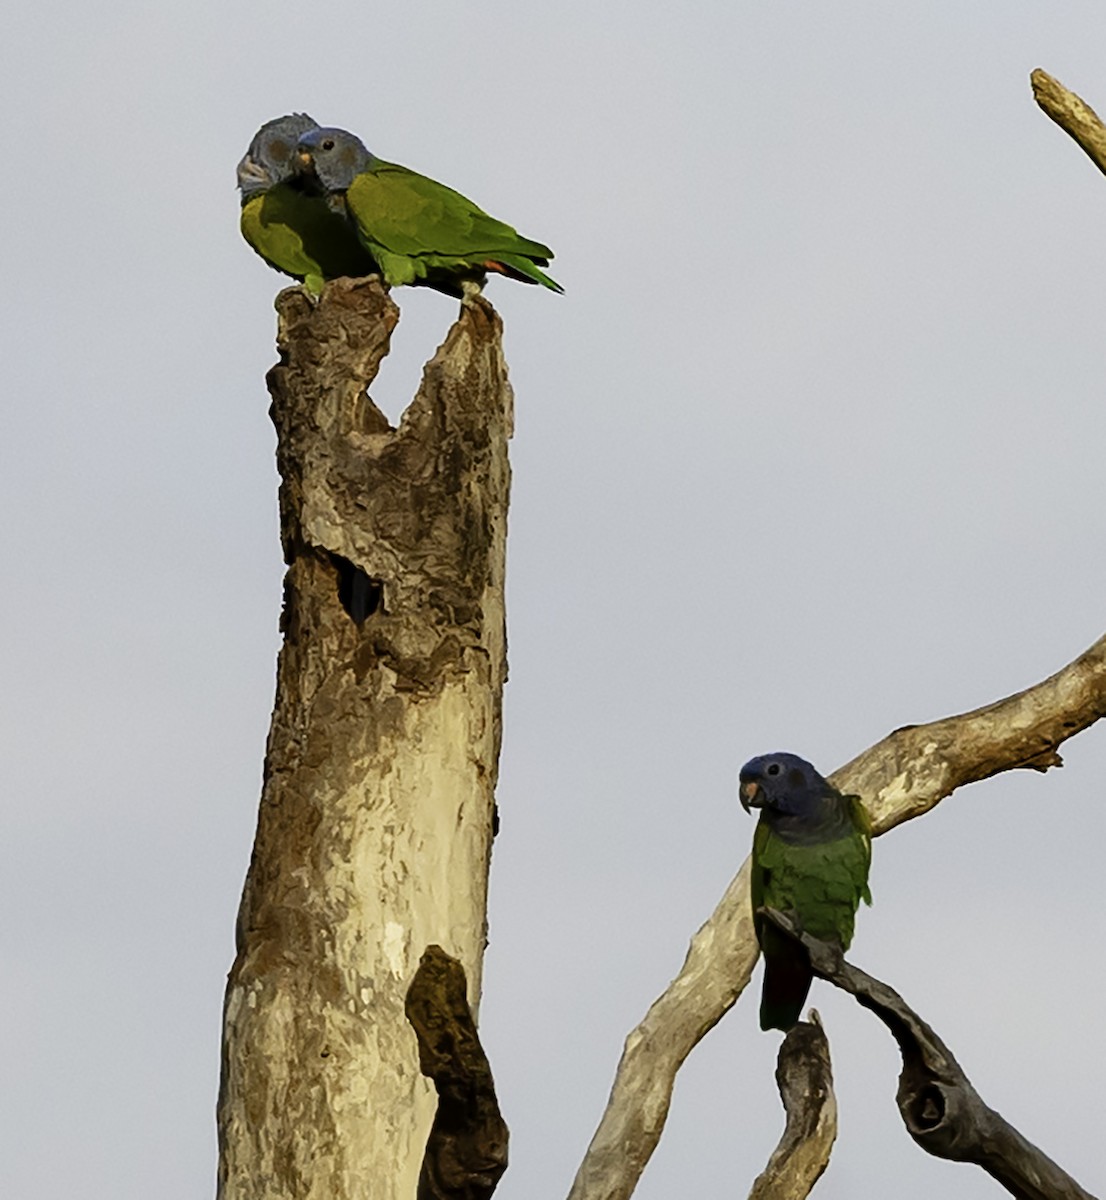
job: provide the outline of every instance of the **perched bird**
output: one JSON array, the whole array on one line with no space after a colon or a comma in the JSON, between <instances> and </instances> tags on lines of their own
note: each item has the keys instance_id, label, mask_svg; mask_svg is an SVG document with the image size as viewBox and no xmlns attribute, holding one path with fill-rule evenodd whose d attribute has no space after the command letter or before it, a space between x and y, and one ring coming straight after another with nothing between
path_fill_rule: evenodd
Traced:
<instances>
[{"instance_id":1,"label":"perched bird","mask_svg":"<svg viewBox=\"0 0 1106 1200\"><path fill-rule=\"evenodd\" d=\"M322 194L310 194L294 184L297 141L305 133L319 127L306 113L282 116L266 123L257 132L236 171L242 204L240 226L247 243L271 266L303 282L307 290L317 295L325 281L341 276L361 277L379 271L348 221L341 205L335 209Z\"/></svg>"},{"instance_id":2,"label":"perched bird","mask_svg":"<svg viewBox=\"0 0 1106 1200\"><path fill-rule=\"evenodd\" d=\"M560 293L564 289L539 268L548 267L553 251L540 243L522 237L511 227L489 216L461 194L405 167L377 159L354 134L337 128L314 128L299 136L298 170L331 199L342 199L364 247L379 265L384 280L390 286L422 284L458 297L478 292L490 271L525 282L538 283Z\"/></svg>"},{"instance_id":3,"label":"perched bird","mask_svg":"<svg viewBox=\"0 0 1106 1200\"><path fill-rule=\"evenodd\" d=\"M753 841L751 892L755 930L764 956L765 970L760 1011L760 1028L788 1030L799 1021L813 976L804 950L775 926L755 914L760 907L770 907L794 916L808 934L847 949L853 936L855 914L860 900L871 903L868 879L871 855L871 825L859 797L842 795L806 761L791 753L776 753L753 758L740 769L740 801L747 812L754 807L762 809Z\"/></svg>"}]
</instances>

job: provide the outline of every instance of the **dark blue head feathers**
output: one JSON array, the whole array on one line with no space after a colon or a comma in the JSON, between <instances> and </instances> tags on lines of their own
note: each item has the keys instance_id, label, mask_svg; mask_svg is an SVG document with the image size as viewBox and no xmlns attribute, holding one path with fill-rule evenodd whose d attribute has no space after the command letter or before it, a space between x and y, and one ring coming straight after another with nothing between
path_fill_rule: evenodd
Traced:
<instances>
[{"instance_id":1,"label":"dark blue head feathers","mask_svg":"<svg viewBox=\"0 0 1106 1200\"><path fill-rule=\"evenodd\" d=\"M813 815L821 810L826 797L834 794L833 788L810 763L796 755L784 751L754 757L742 767L739 774L741 803L747 812L754 807L792 816Z\"/></svg>"}]
</instances>

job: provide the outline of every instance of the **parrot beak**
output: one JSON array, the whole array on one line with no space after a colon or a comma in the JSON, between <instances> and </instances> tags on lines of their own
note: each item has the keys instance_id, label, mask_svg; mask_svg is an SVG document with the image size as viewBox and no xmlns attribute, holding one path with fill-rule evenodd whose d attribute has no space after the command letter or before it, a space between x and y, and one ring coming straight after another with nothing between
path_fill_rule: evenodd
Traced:
<instances>
[{"instance_id":1,"label":"parrot beak","mask_svg":"<svg viewBox=\"0 0 1106 1200\"><path fill-rule=\"evenodd\" d=\"M760 791L760 786L754 779L740 783L739 792L740 802L746 813L750 813L753 807L763 807L763 802L759 795Z\"/></svg>"},{"instance_id":2,"label":"parrot beak","mask_svg":"<svg viewBox=\"0 0 1106 1200\"><path fill-rule=\"evenodd\" d=\"M296 156L298 162L299 168L303 171L310 173L314 170L314 164L311 152L307 150L300 150Z\"/></svg>"}]
</instances>

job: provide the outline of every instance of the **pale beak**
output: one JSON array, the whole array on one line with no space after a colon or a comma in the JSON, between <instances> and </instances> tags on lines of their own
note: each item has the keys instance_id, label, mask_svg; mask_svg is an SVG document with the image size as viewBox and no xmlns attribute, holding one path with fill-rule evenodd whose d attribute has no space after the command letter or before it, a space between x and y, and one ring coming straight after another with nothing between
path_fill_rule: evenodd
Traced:
<instances>
[{"instance_id":1,"label":"pale beak","mask_svg":"<svg viewBox=\"0 0 1106 1200\"><path fill-rule=\"evenodd\" d=\"M763 807L763 801L759 798L760 784L753 779L740 784L739 792L740 802L744 810L749 813L753 807Z\"/></svg>"}]
</instances>

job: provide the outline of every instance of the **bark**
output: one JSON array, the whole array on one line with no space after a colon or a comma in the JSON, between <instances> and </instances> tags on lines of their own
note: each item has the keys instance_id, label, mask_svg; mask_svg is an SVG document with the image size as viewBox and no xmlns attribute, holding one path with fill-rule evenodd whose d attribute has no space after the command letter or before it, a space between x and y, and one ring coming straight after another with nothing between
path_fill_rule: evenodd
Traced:
<instances>
[{"instance_id":1,"label":"bark","mask_svg":"<svg viewBox=\"0 0 1106 1200\"><path fill-rule=\"evenodd\" d=\"M1095 1200L1080 1185L982 1100L946 1045L892 988L846 962L839 949L805 934L787 915L765 908L762 913L786 933L800 941L808 953L814 973L853 995L862 1006L872 1011L886 1024L899 1046L904 1061L896 1098L906 1128L917 1144L933 1156L979 1165L1020 1200Z\"/></svg>"},{"instance_id":2,"label":"bark","mask_svg":"<svg viewBox=\"0 0 1106 1200\"><path fill-rule=\"evenodd\" d=\"M1034 687L974 711L927 724L898 729L829 777L839 790L860 795L872 816L877 835L926 812L960 786L1016 767L1044 770L1061 764L1058 746L1106 714L1106 640L1104 636L1071 664ZM569 1200L625 1200L630 1196L663 1131L676 1073L691 1049L727 1012L747 985L758 955L749 898L749 863L747 859L708 920L693 938L681 971L627 1038L608 1103L571 1188Z\"/></svg>"},{"instance_id":3,"label":"bark","mask_svg":"<svg viewBox=\"0 0 1106 1200\"><path fill-rule=\"evenodd\" d=\"M748 1200L803 1200L826 1169L837 1132L837 1110L833 1087L829 1044L816 1012L812 1010L810 1023L800 1022L787 1033L779 1050L776 1077L786 1116L785 1130L763 1173L755 1181Z\"/></svg>"},{"instance_id":4,"label":"bark","mask_svg":"<svg viewBox=\"0 0 1106 1200\"><path fill-rule=\"evenodd\" d=\"M506 662L503 588L512 401L502 352L500 321L486 301L467 304L425 372L420 391L394 430L365 393L387 349L398 312L377 281L340 280L328 285L316 306L297 288L278 297L280 362L268 375L280 473L280 517L287 571L275 708L267 748L257 833L238 918L237 955L227 983L219 1106L221 1200L388 1200L413 1197L435 1105L404 1010L406 992L425 947L436 943L463 966L475 1013L486 937L486 897Z\"/></svg>"},{"instance_id":5,"label":"bark","mask_svg":"<svg viewBox=\"0 0 1106 1200\"><path fill-rule=\"evenodd\" d=\"M500 1113L490 1067L478 1037L468 1002L464 968L437 946L429 946L423 957L407 995L405 1011L418 1039L421 1070L434 1081L438 1094L438 1107L427 1144L416 1200L489 1200L508 1163L508 1131Z\"/></svg>"},{"instance_id":6,"label":"bark","mask_svg":"<svg viewBox=\"0 0 1106 1200\"><path fill-rule=\"evenodd\" d=\"M1106 173L1106 128L1093 109L1074 93L1069 91L1055 79L1040 68L1031 73L1031 84L1035 100L1044 112L1077 142L1101 171Z\"/></svg>"}]
</instances>

